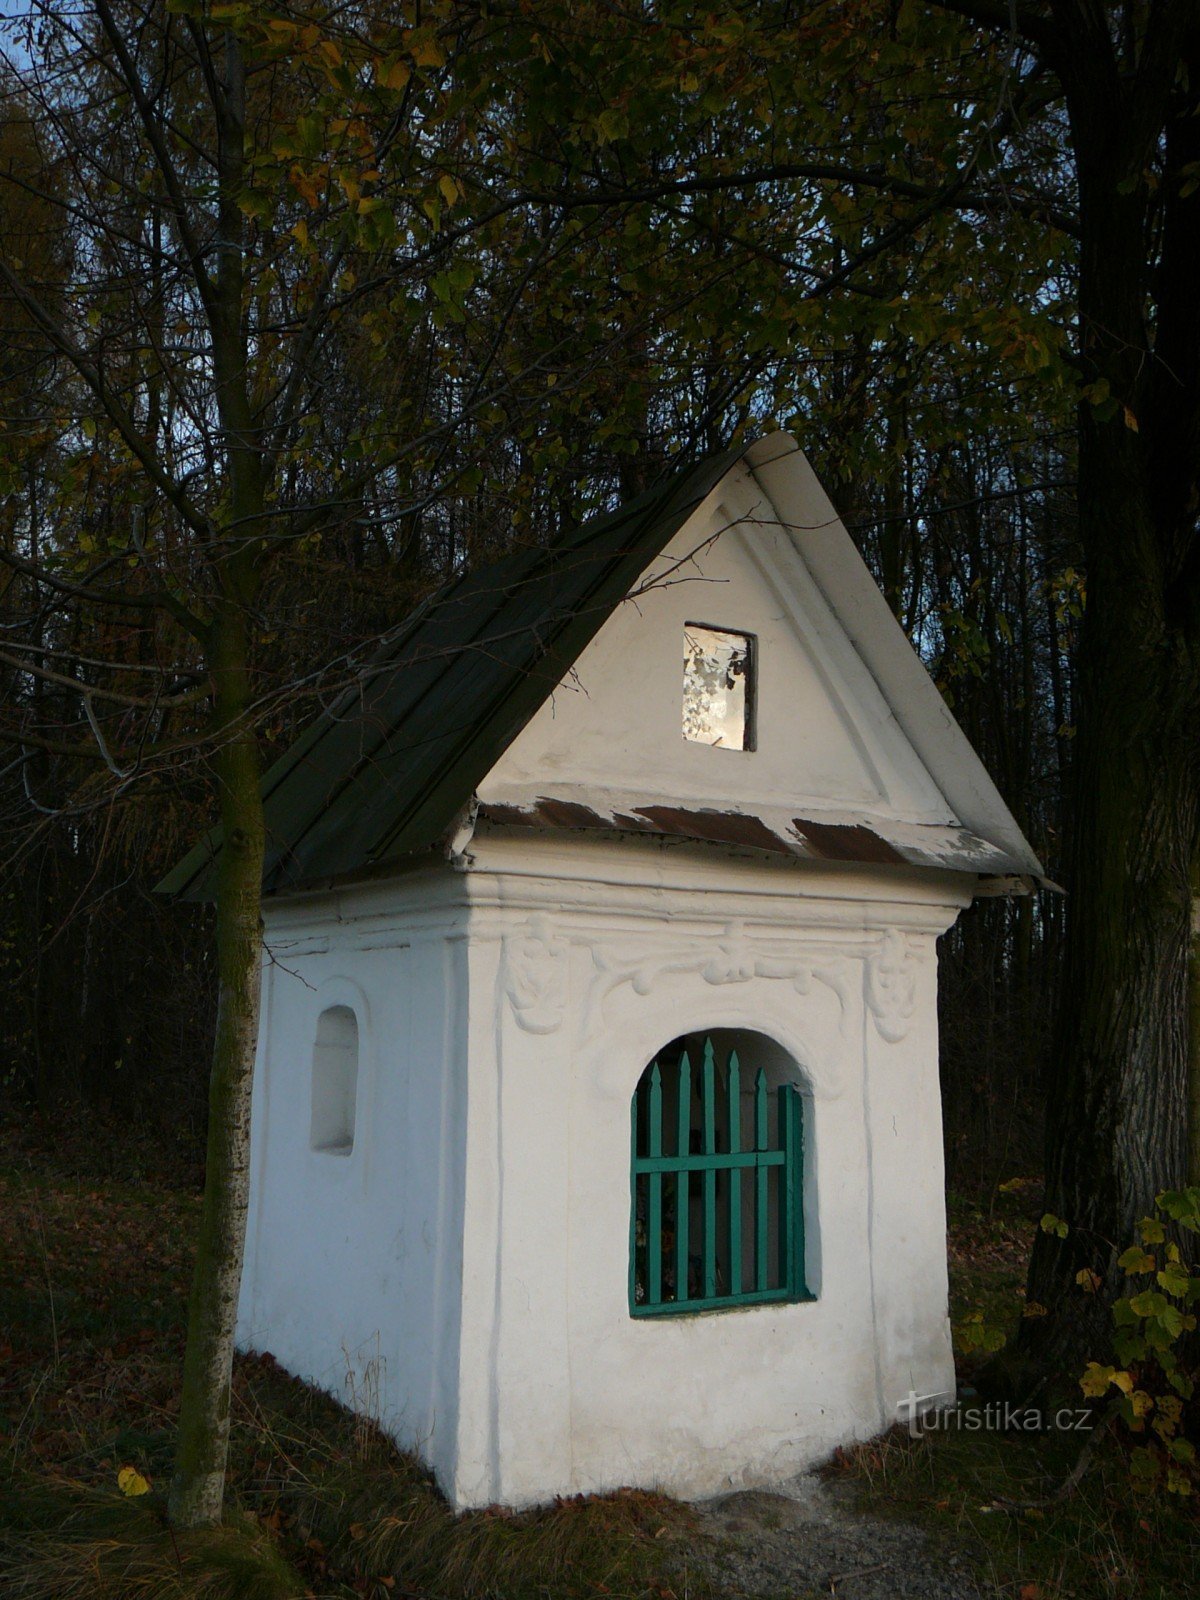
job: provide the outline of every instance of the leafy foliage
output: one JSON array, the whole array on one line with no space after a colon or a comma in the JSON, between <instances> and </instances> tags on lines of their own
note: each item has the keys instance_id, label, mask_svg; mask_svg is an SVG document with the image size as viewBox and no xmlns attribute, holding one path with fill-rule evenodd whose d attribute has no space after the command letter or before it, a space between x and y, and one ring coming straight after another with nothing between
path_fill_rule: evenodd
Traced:
<instances>
[{"instance_id":1,"label":"leafy foliage","mask_svg":"<svg viewBox=\"0 0 1200 1600\"><path fill-rule=\"evenodd\" d=\"M1193 1336L1198 1322L1195 1308L1200 1302L1200 1276L1186 1263L1176 1237L1200 1234L1200 1187L1160 1194L1154 1214L1141 1220L1140 1241L1121 1252L1116 1265L1133 1281L1132 1291L1115 1299L1113 1349L1118 1366L1091 1361L1079 1383L1085 1395L1097 1400L1116 1390L1116 1412L1128 1432L1140 1440L1129 1455L1133 1482L1141 1492L1164 1488L1170 1493L1189 1496L1196 1487L1198 1466L1193 1417L1190 1428L1188 1407L1196 1395L1196 1374Z\"/></svg>"}]
</instances>

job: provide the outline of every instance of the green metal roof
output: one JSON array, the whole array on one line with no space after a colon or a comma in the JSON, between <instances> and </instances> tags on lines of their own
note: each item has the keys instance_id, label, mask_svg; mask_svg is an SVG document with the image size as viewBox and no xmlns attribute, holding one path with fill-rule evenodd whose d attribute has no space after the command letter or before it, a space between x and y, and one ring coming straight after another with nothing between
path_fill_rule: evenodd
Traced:
<instances>
[{"instance_id":1,"label":"green metal roof","mask_svg":"<svg viewBox=\"0 0 1200 1600\"><path fill-rule=\"evenodd\" d=\"M454 580L409 616L387 640L354 686L269 769L263 781L267 841L263 890L274 892L358 874L438 844L491 767L556 686L644 570L749 446L743 444L676 473L645 494L541 549L526 550ZM158 886L160 892L193 899L212 898L222 837L219 827L208 834Z\"/></svg>"}]
</instances>

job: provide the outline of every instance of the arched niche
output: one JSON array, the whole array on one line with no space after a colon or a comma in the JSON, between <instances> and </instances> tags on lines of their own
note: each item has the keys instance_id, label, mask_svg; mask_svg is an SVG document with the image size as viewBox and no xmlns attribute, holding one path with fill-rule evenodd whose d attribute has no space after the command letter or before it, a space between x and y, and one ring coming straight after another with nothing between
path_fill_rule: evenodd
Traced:
<instances>
[{"instance_id":1,"label":"arched niche","mask_svg":"<svg viewBox=\"0 0 1200 1600\"><path fill-rule=\"evenodd\" d=\"M811 1087L798 1062L778 1041L757 1030L719 1026L679 1035L659 1049L641 1074L632 1099L629 1276L630 1313L635 1316L680 1314L803 1301L815 1298L815 1151Z\"/></svg>"},{"instance_id":2,"label":"arched niche","mask_svg":"<svg viewBox=\"0 0 1200 1600\"><path fill-rule=\"evenodd\" d=\"M339 1156L349 1156L354 1147L359 1067L359 1023L354 1009L347 1004L333 1004L322 1010L317 1019L312 1059L310 1145L314 1151Z\"/></svg>"}]
</instances>

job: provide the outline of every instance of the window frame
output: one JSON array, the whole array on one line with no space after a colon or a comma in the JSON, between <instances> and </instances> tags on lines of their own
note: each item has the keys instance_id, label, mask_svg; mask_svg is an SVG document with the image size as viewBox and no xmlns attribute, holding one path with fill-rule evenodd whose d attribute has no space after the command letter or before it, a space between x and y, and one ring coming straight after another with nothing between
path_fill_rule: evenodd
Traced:
<instances>
[{"instance_id":1,"label":"window frame","mask_svg":"<svg viewBox=\"0 0 1200 1600\"><path fill-rule=\"evenodd\" d=\"M753 1081L753 1127L741 1132L741 1070L736 1047L729 1048L725 1094L728 1098L727 1151L717 1150L716 1063L712 1037L705 1033L700 1067L701 1151L691 1150L692 1069L686 1044L677 1061L667 1065L677 1071L675 1153L663 1153L662 1070L658 1057L640 1075L631 1103L630 1206L628 1303L631 1318L686 1316L763 1305L792 1304L815 1300L806 1279L805 1138L803 1091L791 1080L770 1091L761 1065ZM704 1281L701 1295L663 1299L663 1178L674 1178L677 1209L681 1179L687 1179L688 1221L680 1230L678 1210L673 1250L676 1284L689 1274L692 1175L702 1174ZM720 1172L730 1174L725 1202L730 1274L740 1282L738 1289L716 1294L718 1212L717 1179ZM754 1288L742 1289L743 1176L751 1174L754 1223ZM768 1285L771 1171L779 1170L775 1211L778 1284ZM646 1184L644 1249L639 1243L639 1180ZM647 1105L646 1154L639 1154L639 1107ZM644 1257L643 1298L639 1299L639 1256ZM688 1150L682 1150L686 1106ZM775 1122L776 1136L772 1143L770 1123Z\"/></svg>"},{"instance_id":2,"label":"window frame","mask_svg":"<svg viewBox=\"0 0 1200 1600\"><path fill-rule=\"evenodd\" d=\"M689 630L697 629L746 640L747 653L745 688L744 741L740 746L709 744L702 740L691 739L685 732L682 736L684 744L706 749L724 751L733 754L747 754L757 751L758 717L758 698L759 642L757 634L742 628L694 619L684 621L683 627L685 642L684 664L686 672L686 637ZM681 702L681 710L686 701L685 697Z\"/></svg>"}]
</instances>

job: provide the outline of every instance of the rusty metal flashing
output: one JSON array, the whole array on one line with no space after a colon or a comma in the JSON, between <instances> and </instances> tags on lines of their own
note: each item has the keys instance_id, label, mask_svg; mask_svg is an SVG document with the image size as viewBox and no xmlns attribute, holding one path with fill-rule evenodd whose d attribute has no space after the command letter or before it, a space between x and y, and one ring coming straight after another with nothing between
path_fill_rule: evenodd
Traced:
<instances>
[{"instance_id":1,"label":"rusty metal flashing","mask_svg":"<svg viewBox=\"0 0 1200 1600\"><path fill-rule=\"evenodd\" d=\"M712 809L691 809L679 806L651 805L636 808L635 815L649 823L653 831L710 843L731 845L773 853L791 854L788 844L756 815L741 812Z\"/></svg>"},{"instance_id":2,"label":"rusty metal flashing","mask_svg":"<svg viewBox=\"0 0 1200 1600\"><path fill-rule=\"evenodd\" d=\"M863 824L838 824L822 823L795 817L791 826L817 856L827 860L842 860L880 864L904 864L904 858L891 843Z\"/></svg>"},{"instance_id":3,"label":"rusty metal flashing","mask_svg":"<svg viewBox=\"0 0 1200 1600\"><path fill-rule=\"evenodd\" d=\"M792 816L789 808L765 807L753 811L682 803L642 802L632 796L604 791L584 798L528 793L480 800L476 823L489 830L648 836L796 860L874 867L902 867L968 873L978 879L982 894L1024 893L1035 887L1056 888L1047 880L1017 871L1004 852L959 825L944 823L898 823L878 818L846 820Z\"/></svg>"}]
</instances>

